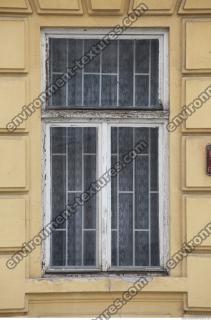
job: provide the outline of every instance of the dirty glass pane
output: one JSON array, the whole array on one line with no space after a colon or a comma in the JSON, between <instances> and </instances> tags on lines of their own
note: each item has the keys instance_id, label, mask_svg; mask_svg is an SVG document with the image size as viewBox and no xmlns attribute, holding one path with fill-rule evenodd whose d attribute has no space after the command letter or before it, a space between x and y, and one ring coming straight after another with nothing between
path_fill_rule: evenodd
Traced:
<instances>
[{"instance_id":1,"label":"dirty glass pane","mask_svg":"<svg viewBox=\"0 0 211 320\"><path fill-rule=\"evenodd\" d=\"M83 146L82 137L82 128L67 128L68 134L68 142L67 140L68 146L68 177L68 185L69 191L77 192L75 191L81 192L82 190L82 150Z\"/></svg>"},{"instance_id":2,"label":"dirty glass pane","mask_svg":"<svg viewBox=\"0 0 211 320\"><path fill-rule=\"evenodd\" d=\"M52 210L52 218L56 218L60 214L64 208L66 203L66 153L65 149L66 141L66 128L51 128L51 160L52 182L52 204L51 202ZM58 229L62 229L65 228L66 224L65 222L58 226Z\"/></svg>"},{"instance_id":3,"label":"dirty glass pane","mask_svg":"<svg viewBox=\"0 0 211 320\"><path fill-rule=\"evenodd\" d=\"M148 40L136 40L135 45L136 63L136 73L149 73L150 52L150 41Z\"/></svg>"},{"instance_id":4,"label":"dirty glass pane","mask_svg":"<svg viewBox=\"0 0 211 320\"><path fill-rule=\"evenodd\" d=\"M149 157L147 156L141 156L136 159L136 166L135 170L136 174L135 181L135 202L136 206L135 211L135 220L136 218L135 225L136 229L148 229L149 225L149 171Z\"/></svg>"},{"instance_id":5,"label":"dirty glass pane","mask_svg":"<svg viewBox=\"0 0 211 320\"><path fill-rule=\"evenodd\" d=\"M84 266L87 266L92 267L96 265L96 231L84 231L84 260Z\"/></svg>"},{"instance_id":6,"label":"dirty glass pane","mask_svg":"<svg viewBox=\"0 0 211 320\"><path fill-rule=\"evenodd\" d=\"M65 85L54 92L50 99L51 103L52 106L56 106L58 108L63 108L66 104L66 92L67 84ZM57 80L59 80L61 76L60 74L53 74L52 77L52 83L53 85L57 83Z\"/></svg>"},{"instance_id":7,"label":"dirty glass pane","mask_svg":"<svg viewBox=\"0 0 211 320\"><path fill-rule=\"evenodd\" d=\"M112 199L111 202L112 220L112 229L116 229L117 227L117 176L113 176L112 180L111 181L111 195ZM115 156L112 155L112 157L111 161L112 167L117 163L117 156L113 155Z\"/></svg>"},{"instance_id":8,"label":"dirty glass pane","mask_svg":"<svg viewBox=\"0 0 211 320\"><path fill-rule=\"evenodd\" d=\"M100 72L100 55L95 55L95 58L89 62L89 63L85 65L84 70L85 73L95 73ZM94 47L95 47L99 40L96 40L90 39L88 40L84 40L84 52L85 54L89 52Z\"/></svg>"},{"instance_id":9,"label":"dirty glass pane","mask_svg":"<svg viewBox=\"0 0 211 320\"><path fill-rule=\"evenodd\" d=\"M68 220L67 236L68 242L68 262L67 262L69 266L81 266L82 264L82 207L78 207L76 211ZM73 203L75 199L79 197L82 193L69 193L68 198L68 203Z\"/></svg>"},{"instance_id":10,"label":"dirty glass pane","mask_svg":"<svg viewBox=\"0 0 211 320\"><path fill-rule=\"evenodd\" d=\"M117 233L116 229L114 232L112 229L112 266L117 266Z\"/></svg>"},{"instance_id":11,"label":"dirty glass pane","mask_svg":"<svg viewBox=\"0 0 211 320\"><path fill-rule=\"evenodd\" d=\"M96 263L96 236L97 232L96 215L96 196L89 197L85 199L81 197L82 193L88 190L91 184L96 181L97 134L97 128L79 127L71 127L67 128L57 127L51 127L51 196L52 218L54 219L65 210L67 204L70 205L77 203L75 212L71 214L67 220L55 227L55 230L52 236L51 243L51 266L82 267L95 267Z\"/></svg>"},{"instance_id":12,"label":"dirty glass pane","mask_svg":"<svg viewBox=\"0 0 211 320\"><path fill-rule=\"evenodd\" d=\"M78 71L73 78L68 81L68 88L67 92L68 104L70 106L80 106L82 103L82 72L83 71L79 70ZM68 39L68 63L67 67L69 68L74 65L76 60L80 59L80 58L83 54L83 40Z\"/></svg>"},{"instance_id":13,"label":"dirty glass pane","mask_svg":"<svg viewBox=\"0 0 211 320\"><path fill-rule=\"evenodd\" d=\"M119 59L119 105L122 106L133 106L133 97L134 75L134 41L130 40L123 40L119 41L119 48L121 53Z\"/></svg>"},{"instance_id":14,"label":"dirty glass pane","mask_svg":"<svg viewBox=\"0 0 211 320\"><path fill-rule=\"evenodd\" d=\"M136 84L135 82L136 90L136 104L137 106L141 106L144 108L148 108L149 102L149 77L144 75L137 75L135 78Z\"/></svg>"},{"instance_id":15,"label":"dirty glass pane","mask_svg":"<svg viewBox=\"0 0 211 320\"><path fill-rule=\"evenodd\" d=\"M150 105L153 107L158 107L159 105L159 97L158 95L159 85L158 81L159 77L159 41L157 40L152 40L151 43L151 98Z\"/></svg>"},{"instance_id":16,"label":"dirty glass pane","mask_svg":"<svg viewBox=\"0 0 211 320\"><path fill-rule=\"evenodd\" d=\"M66 39L55 39L51 38L49 41L49 50L50 48L49 60L50 70L52 73L57 72L64 72L66 71L67 63L67 44L68 40Z\"/></svg>"},{"instance_id":17,"label":"dirty glass pane","mask_svg":"<svg viewBox=\"0 0 211 320\"><path fill-rule=\"evenodd\" d=\"M118 51L118 42L116 41L112 41L110 45L102 52L102 72L105 73L117 73L118 57L117 55Z\"/></svg>"},{"instance_id":18,"label":"dirty glass pane","mask_svg":"<svg viewBox=\"0 0 211 320\"><path fill-rule=\"evenodd\" d=\"M89 107L95 107L99 106L100 93L99 88L100 90L100 76L98 75L85 75L84 78L84 105L85 105Z\"/></svg>"},{"instance_id":19,"label":"dirty glass pane","mask_svg":"<svg viewBox=\"0 0 211 320\"><path fill-rule=\"evenodd\" d=\"M54 231L51 236L51 245L52 249L51 258L51 265L54 266L64 266L66 262L66 235L65 231Z\"/></svg>"},{"instance_id":20,"label":"dirty glass pane","mask_svg":"<svg viewBox=\"0 0 211 320\"><path fill-rule=\"evenodd\" d=\"M105 107L115 106L116 108L117 104L117 76L115 75L103 75L102 78L102 95L101 100L102 98L101 105Z\"/></svg>"},{"instance_id":21,"label":"dirty glass pane","mask_svg":"<svg viewBox=\"0 0 211 320\"><path fill-rule=\"evenodd\" d=\"M119 160L123 162L123 158L131 149L132 151L133 143L133 128L119 128L119 151ZM132 162L126 166L125 167L119 174L119 190L122 191L133 191L133 162Z\"/></svg>"},{"instance_id":22,"label":"dirty glass pane","mask_svg":"<svg viewBox=\"0 0 211 320\"><path fill-rule=\"evenodd\" d=\"M135 265L138 266L149 266L149 233L144 231L136 231L135 234Z\"/></svg>"},{"instance_id":23,"label":"dirty glass pane","mask_svg":"<svg viewBox=\"0 0 211 320\"><path fill-rule=\"evenodd\" d=\"M151 244L151 265L154 266L159 266L160 264L160 258L159 239L159 234L157 226L159 223L159 200L158 193L153 193L151 196L151 236L150 240Z\"/></svg>"},{"instance_id":24,"label":"dirty glass pane","mask_svg":"<svg viewBox=\"0 0 211 320\"><path fill-rule=\"evenodd\" d=\"M94 155L84 155L84 186L85 190L89 189L91 184L95 182L96 178L96 154L92 154ZM84 205L84 228L89 229L95 229L96 227L96 196L93 196L90 200L85 202Z\"/></svg>"},{"instance_id":25,"label":"dirty glass pane","mask_svg":"<svg viewBox=\"0 0 211 320\"><path fill-rule=\"evenodd\" d=\"M128 193L120 193L119 196L119 265L122 266L131 266L133 263L133 195Z\"/></svg>"}]
</instances>

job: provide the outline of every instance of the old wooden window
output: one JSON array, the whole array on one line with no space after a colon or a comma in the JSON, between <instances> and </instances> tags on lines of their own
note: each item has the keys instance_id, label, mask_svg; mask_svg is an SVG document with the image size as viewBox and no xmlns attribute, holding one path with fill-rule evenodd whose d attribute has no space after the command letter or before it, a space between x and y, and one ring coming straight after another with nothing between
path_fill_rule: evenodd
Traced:
<instances>
[{"instance_id":1,"label":"old wooden window","mask_svg":"<svg viewBox=\"0 0 211 320\"><path fill-rule=\"evenodd\" d=\"M48 271L64 272L154 270L163 270L168 246L166 232L167 175L166 136L165 130L167 102L167 85L165 77L167 73L166 44L166 33L162 31L146 31L138 30L134 33L126 34L117 40L113 40L110 45L98 54L95 59L77 72L75 76L47 100L43 113L44 135L44 148L45 194L44 198L45 222L48 223L62 212L68 204L72 203L107 171L118 162L141 141L146 141L146 147L134 160L116 175L98 192L81 206L77 207L76 213L54 230L51 237L46 241L45 252L45 264ZM55 32L49 30L44 33L43 45L46 54L44 66L46 86L53 83L98 42L101 36L95 30Z\"/></svg>"}]
</instances>

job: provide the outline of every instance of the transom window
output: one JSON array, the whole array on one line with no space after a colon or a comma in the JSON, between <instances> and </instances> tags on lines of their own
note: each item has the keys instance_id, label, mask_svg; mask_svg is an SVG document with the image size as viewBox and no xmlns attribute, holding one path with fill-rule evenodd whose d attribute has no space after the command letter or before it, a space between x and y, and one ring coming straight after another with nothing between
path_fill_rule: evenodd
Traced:
<instances>
[{"instance_id":1,"label":"transom window","mask_svg":"<svg viewBox=\"0 0 211 320\"><path fill-rule=\"evenodd\" d=\"M77 70L76 74L56 92L46 100L46 105L43 111L44 137L44 153L45 187L44 204L45 224L55 219L67 208L77 202L76 210L64 221L53 229L52 236L45 242L45 269L50 272L77 272L151 270L162 271L167 254L167 228L166 224L167 194L167 175L166 136L165 126L167 118L166 112L167 106L165 75L167 71L166 50L166 33L158 31L153 34L137 29L136 35L131 33L114 40L97 55L95 59ZM64 33L48 31L44 33L44 49L47 53L45 66L46 86L54 84L90 50L99 43L100 35L88 30L82 32L68 31ZM95 191L83 201L85 192L89 191L95 186ZM128 159L136 148L142 146L132 159ZM96 185L101 186L98 190Z\"/></svg>"},{"instance_id":2,"label":"transom window","mask_svg":"<svg viewBox=\"0 0 211 320\"><path fill-rule=\"evenodd\" d=\"M154 108L160 108L159 101L158 85L159 79L158 75L159 61L159 40L155 39L127 40L113 40L109 46L99 53L99 55L91 62L86 65L82 70L78 71L73 81L71 80L49 100L49 108L90 107L102 108L131 107L140 107L145 109ZM74 62L84 56L91 48L96 46L99 41L92 39L81 40L75 39L55 39L49 38L50 51L49 60L49 80L53 83L74 64Z\"/></svg>"}]
</instances>

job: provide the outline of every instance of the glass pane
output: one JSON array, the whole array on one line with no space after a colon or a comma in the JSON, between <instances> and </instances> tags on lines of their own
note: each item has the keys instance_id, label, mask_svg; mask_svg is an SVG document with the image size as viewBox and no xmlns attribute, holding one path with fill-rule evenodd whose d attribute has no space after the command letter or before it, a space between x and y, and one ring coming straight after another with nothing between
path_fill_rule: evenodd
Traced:
<instances>
[{"instance_id":1,"label":"glass pane","mask_svg":"<svg viewBox=\"0 0 211 320\"><path fill-rule=\"evenodd\" d=\"M122 106L133 106L133 85L134 65L133 61L134 55L134 42L130 40L120 40L119 43L120 56L119 59L119 105Z\"/></svg>"},{"instance_id":2,"label":"glass pane","mask_svg":"<svg viewBox=\"0 0 211 320\"><path fill-rule=\"evenodd\" d=\"M83 40L69 39L68 40L68 65L70 68L73 64L74 65L76 59L80 59L83 54Z\"/></svg>"},{"instance_id":3,"label":"glass pane","mask_svg":"<svg viewBox=\"0 0 211 320\"><path fill-rule=\"evenodd\" d=\"M50 39L49 42L50 51L49 60L50 69L52 73L57 72L66 72L67 64L67 40L65 39Z\"/></svg>"},{"instance_id":4,"label":"glass pane","mask_svg":"<svg viewBox=\"0 0 211 320\"><path fill-rule=\"evenodd\" d=\"M158 194L153 193L152 195L151 193L151 240L151 265L154 266L159 266L160 264L160 260L159 253L160 255L159 248L159 234L158 230L159 218L159 205Z\"/></svg>"},{"instance_id":5,"label":"glass pane","mask_svg":"<svg viewBox=\"0 0 211 320\"><path fill-rule=\"evenodd\" d=\"M66 204L72 204L77 203L75 212L69 217L67 221L57 227L62 233L57 233L53 236L51 244L52 248L52 257L51 261L52 265L57 265L74 267L75 266L83 268L85 266L91 266L95 267L96 255L96 196L89 199L81 198L82 193L89 189L91 183L96 181L96 172L97 132L96 128L85 128L77 127L65 128L55 127L51 129L51 157L52 189L51 203L52 209L52 217L55 218L66 209ZM58 258L55 256L59 253Z\"/></svg>"},{"instance_id":6,"label":"glass pane","mask_svg":"<svg viewBox=\"0 0 211 320\"><path fill-rule=\"evenodd\" d=\"M117 231L112 231L112 264L113 266L117 266Z\"/></svg>"},{"instance_id":7,"label":"glass pane","mask_svg":"<svg viewBox=\"0 0 211 320\"><path fill-rule=\"evenodd\" d=\"M98 75L85 75L84 78L84 105L91 107L95 107L99 106L99 100L100 94L99 96L100 82L100 76Z\"/></svg>"},{"instance_id":8,"label":"glass pane","mask_svg":"<svg viewBox=\"0 0 211 320\"><path fill-rule=\"evenodd\" d=\"M66 204L66 153L62 154L58 153L52 153L58 151L65 151L63 146L66 142L66 135L64 138L64 132L61 128L57 129L58 128L52 128L51 133L52 140L51 141L51 155L52 187L52 218L56 218L64 209ZM60 229L65 227L65 223L57 227ZM58 142L60 139L60 144L58 148ZM56 139L56 135L61 137Z\"/></svg>"},{"instance_id":9,"label":"glass pane","mask_svg":"<svg viewBox=\"0 0 211 320\"><path fill-rule=\"evenodd\" d=\"M153 128L151 129L150 130L150 158L151 176L151 182L150 180L151 186L151 191L158 191L158 130L157 128Z\"/></svg>"},{"instance_id":10,"label":"glass pane","mask_svg":"<svg viewBox=\"0 0 211 320\"><path fill-rule=\"evenodd\" d=\"M133 149L133 128L119 128L119 160L123 162L123 157L131 150ZM133 191L133 162L130 163L132 164L128 164L119 174L119 190L122 191Z\"/></svg>"},{"instance_id":11,"label":"glass pane","mask_svg":"<svg viewBox=\"0 0 211 320\"><path fill-rule=\"evenodd\" d=\"M96 153L96 143L97 139L96 134L96 128L92 128L90 127L88 128L83 128L83 139L84 149L84 153Z\"/></svg>"},{"instance_id":12,"label":"glass pane","mask_svg":"<svg viewBox=\"0 0 211 320\"><path fill-rule=\"evenodd\" d=\"M159 99L158 95L159 87L159 81L158 83L159 77L159 41L157 40L151 40L151 100L150 104L153 108L154 107L159 105Z\"/></svg>"},{"instance_id":13,"label":"glass pane","mask_svg":"<svg viewBox=\"0 0 211 320\"><path fill-rule=\"evenodd\" d=\"M57 154L64 153L65 155L66 151L65 145L66 141L66 128L58 128L56 127L51 129L51 150L52 154Z\"/></svg>"},{"instance_id":14,"label":"glass pane","mask_svg":"<svg viewBox=\"0 0 211 320\"><path fill-rule=\"evenodd\" d=\"M149 76L147 76L137 75L135 79L136 79L136 106L148 107L149 103Z\"/></svg>"},{"instance_id":15,"label":"glass pane","mask_svg":"<svg viewBox=\"0 0 211 320\"><path fill-rule=\"evenodd\" d=\"M149 73L149 69L150 53L150 41L148 40L136 40L135 47L136 45L136 73Z\"/></svg>"},{"instance_id":16,"label":"glass pane","mask_svg":"<svg viewBox=\"0 0 211 320\"><path fill-rule=\"evenodd\" d=\"M102 72L105 73L117 73L117 55L118 45L117 41L112 41L110 45L102 52Z\"/></svg>"},{"instance_id":17,"label":"glass pane","mask_svg":"<svg viewBox=\"0 0 211 320\"><path fill-rule=\"evenodd\" d=\"M147 156L140 156L136 158L135 175L135 202L136 206L135 213L135 225L136 229L148 229L149 227L149 161L149 157Z\"/></svg>"},{"instance_id":18,"label":"glass pane","mask_svg":"<svg viewBox=\"0 0 211 320\"><path fill-rule=\"evenodd\" d=\"M69 191L77 191L81 192L82 190L82 150L83 146L82 137L82 128L68 128L68 179L68 183Z\"/></svg>"},{"instance_id":19,"label":"glass pane","mask_svg":"<svg viewBox=\"0 0 211 320\"><path fill-rule=\"evenodd\" d=\"M110 106L117 106L117 76L103 75L102 78L102 98L101 105L109 107Z\"/></svg>"},{"instance_id":20,"label":"glass pane","mask_svg":"<svg viewBox=\"0 0 211 320\"><path fill-rule=\"evenodd\" d=\"M50 100L51 100L51 105L58 108L65 108L66 104L66 88L67 84L57 90L52 96ZM54 74L52 76L52 84L56 83L56 82L61 76L62 75Z\"/></svg>"},{"instance_id":21,"label":"glass pane","mask_svg":"<svg viewBox=\"0 0 211 320\"><path fill-rule=\"evenodd\" d=\"M136 145L142 141L146 142L146 145L142 153L140 154L148 154L149 150L149 130L151 129L147 128L135 128L135 145Z\"/></svg>"},{"instance_id":22,"label":"glass pane","mask_svg":"<svg viewBox=\"0 0 211 320\"><path fill-rule=\"evenodd\" d=\"M112 199L111 202L112 220L112 229L116 229L117 227L117 176L113 176L113 177L111 181L111 195ZM112 156L111 162L112 166L113 167L117 161L117 156Z\"/></svg>"},{"instance_id":23,"label":"glass pane","mask_svg":"<svg viewBox=\"0 0 211 320\"><path fill-rule=\"evenodd\" d=\"M84 72L100 72L100 55L96 55L96 57L84 67ZM91 50L92 50L92 47L95 47L99 40L95 40L92 39L88 40L84 40L84 52L85 54Z\"/></svg>"},{"instance_id":24,"label":"glass pane","mask_svg":"<svg viewBox=\"0 0 211 320\"><path fill-rule=\"evenodd\" d=\"M51 258L51 266L64 266L66 262L66 233L63 231L54 231L51 236L51 245L52 249Z\"/></svg>"},{"instance_id":25,"label":"glass pane","mask_svg":"<svg viewBox=\"0 0 211 320\"><path fill-rule=\"evenodd\" d=\"M154 128L138 127L134 128L130 127L112 127L111 132L111 160L112 166L118 161L122 162L124 158L123 155L127 155L140 141L145 141L147 145L140 154L135 157L130 164L125 164L126 166L117 176L113 176L111 182L111 211L112 215L111 219L112 239L112 266L126 266L130 267L153 266L159 266L159 208L158 201L159 197L158 184L158 128Z\"/></svg>"},{"instance_id":26,"label":"glass pane","mask_svg":"<svg viewBox=\"0 0 211 320\"><path fill-rule=\"evenodd\" d=\"M75 213L69 217L68 222L68 265L71 266L81 266L82 264L82 207L78 207ZM79 197L80 197L81 193L72 193L68 195L68 203L74 203L75 199Z\"/></svg>"},{"instance_id":27,"label":"glass pane","mask_svg":"<svg viewBox=\"0 0 211 320\"><path fill-rule=\"evenodd\" d=\"M111 151L112 155L115 154L117 154L117 128L112 128L111 133Z\"/></svg>"},{"instance_id":28,"label":"glass pane","mask_svg":"<svg viewBox=\"0 0 211 320\"><path fill-rule=\"evenodd\" d=\"M78 70L76 74L73 78L68 81L68 105L71 106L81 106L82 104L82 71ZM68 66L69 68L75 64L75 60L77 60L81 58L83 54L83 40L79 40L69 39L68 42Z\"/></svg>"},{"instance_id":29,"label":"glass pane","mask_svg":"<svg viewBox=\"0 0 211 320\"><path fill-rule=\"evenodd\" d=\"M84 231L84 266L90 266L94 267L96 264L96 231Z\"/></svg>"},{"instance_id":30,"label":"glass pane","mask_svg":"<svg viewBox=\"0 0 211 320\"><path fill-rule=\"evenodd\" d=\"M120 193L119 196L119 265L122 266L131 266L133 263L133 195L131 194L124 194Z\"/></svg>"},{"instance_id":31,"label":"glass pane","mask_svg":"<svg viewBox=\"0 0 211 320\"><path fill-rule=\"evenodd\" d=\"M96 178L96 155L84 155L84 189L88 191L91 185L91 184L95 182ZM89 229L95 229L96 227L96 196L93 196L93 197L84 203L84 228Z\"/></svg>"},{"instance_id":32,"label":"glass pane","mask_svg":"<svg viewBox=\"0 0 211 320\"><path fill-rule=\"evenodd\" d=\"M136 266L149 266L149 232L142 231L138 231L136 232L135 233L135 262Z\"/></svg>"}]
</instances>

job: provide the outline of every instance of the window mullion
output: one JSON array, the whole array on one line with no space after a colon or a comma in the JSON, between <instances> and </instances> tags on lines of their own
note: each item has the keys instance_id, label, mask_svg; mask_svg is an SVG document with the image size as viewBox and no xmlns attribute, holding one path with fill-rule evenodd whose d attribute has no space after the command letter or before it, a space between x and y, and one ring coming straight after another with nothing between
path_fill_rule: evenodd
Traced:
<instances>
[{"instance_id":1,"label":"window mullion","mask_svg":"<svg viewBox=\"0 0 211 320\"><path fill-rule=\"evenodd\" d=\"M100 176L101 178L101 186L103 186L101 190L101 232L102 230L101 239L101 243L102 271L106 271L110 268L111 264L111 199L111 184L106 173L110 168L111 161L110 140L110 129L107 123L103 123L101 127L101 172Z\"/></svg>"}]
</instances>

